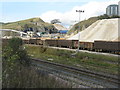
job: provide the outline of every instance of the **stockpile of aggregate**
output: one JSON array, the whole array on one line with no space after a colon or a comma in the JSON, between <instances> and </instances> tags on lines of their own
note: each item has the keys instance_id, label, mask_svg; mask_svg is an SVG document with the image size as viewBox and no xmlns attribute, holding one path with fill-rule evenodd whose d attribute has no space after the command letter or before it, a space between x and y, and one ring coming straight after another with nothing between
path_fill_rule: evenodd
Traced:
<instances>
[{"instance_id":1,"label":"stockpile of aggregate","mask_svg":"<svg viewBox=\"0 0 120 90\"><path fill-rule=\"evenodd\" d=\"M80 41L87 42L94 42L95 40L110 41L120 41L120 24L119 26L120 22L119 23L120 19L119 17L119 19L117 18L115 19L107 19L99 20L94 23L90 26L84 30L69 38L67 39L70 40L77 40L79 39ZM80 37L80 38L77 37L81 36Z\"/></svg>"}]
</instances>

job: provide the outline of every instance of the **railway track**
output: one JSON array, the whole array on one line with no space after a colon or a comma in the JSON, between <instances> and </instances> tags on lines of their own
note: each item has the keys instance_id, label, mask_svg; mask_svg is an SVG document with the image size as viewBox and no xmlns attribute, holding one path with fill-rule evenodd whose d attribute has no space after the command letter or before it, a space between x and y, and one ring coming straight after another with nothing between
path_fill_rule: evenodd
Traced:
<instances>
[{"instance_id":1,"label":"railway track","mask_svg":"<svg viewBox=\"0 0 120 90\"><path fill-rule=\"evenodd\" d=\"M117 88L120 83L118 78L114 76L103 75L103 74L98 73L87 70L82 69L78 68L65 65L61 64L55 63L48 61L37 59L32 58L33 62L34 61L33 65L39 67L41 68L39 69L44 69L42 70L57 76L58 77L69 80L78 84L89 87L94 87L94 88L98 87ZM86 84L87 82L87 86ZM38 63L35 63L36 62Z\"/></svg>"}]
</instances>

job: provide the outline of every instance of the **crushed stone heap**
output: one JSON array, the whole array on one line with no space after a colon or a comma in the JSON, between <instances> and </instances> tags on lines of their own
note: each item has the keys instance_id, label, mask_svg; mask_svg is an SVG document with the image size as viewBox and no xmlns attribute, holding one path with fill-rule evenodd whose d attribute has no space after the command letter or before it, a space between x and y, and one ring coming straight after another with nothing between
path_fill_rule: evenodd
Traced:
<instances>
[{"instance_id":1,"label":"crushed stone heap","mask_svg":"<svg viewBox=\"0 0 120 90\"><path fill-rule=\"evenodd\" d=\"M80 33L80 38L79 40L85 42L94 42L95 40L110 41L120 41L120 24L119 26L120 22L120 17L119 19L117 18L115 19L109 19L99 20L94 23L90 26L84 30L73 36L67 39L70 40L78 40L78 38L78 37Z\"/></svg>"}]
</instances>

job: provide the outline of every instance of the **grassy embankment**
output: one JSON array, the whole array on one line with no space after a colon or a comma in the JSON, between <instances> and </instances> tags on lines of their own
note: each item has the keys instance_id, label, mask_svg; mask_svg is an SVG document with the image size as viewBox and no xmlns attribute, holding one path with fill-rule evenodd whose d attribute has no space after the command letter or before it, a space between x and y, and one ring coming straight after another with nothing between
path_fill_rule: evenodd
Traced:
<instances>
[{"instance_id":1,"label":"grassy embankment","mask_svg":"<svg viewBox=\"0 0 120 90\"><path fill-rule=\"evenodd\" d=\"M88 69L94 71L107 73L112 74L118 74L118 57L111 56L99 55L87 53L81 52L77 54L77 55L73 57L71 54L75 53L72 51L65 50L55 49L44 47L37 46L25 45L27 51L30 56L31 54L31 57L35 58L39 58L45 60L50 60L48 61L59 63L68 65L73 66L80 68Z\"/></svg>"}]
</instances>

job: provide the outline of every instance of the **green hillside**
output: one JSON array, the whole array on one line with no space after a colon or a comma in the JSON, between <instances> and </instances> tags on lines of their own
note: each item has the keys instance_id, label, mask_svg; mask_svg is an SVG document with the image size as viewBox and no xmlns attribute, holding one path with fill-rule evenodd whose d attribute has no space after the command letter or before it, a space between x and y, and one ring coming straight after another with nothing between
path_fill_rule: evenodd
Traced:
<instances>
[{"instance_id":1,"label":"green hillside","mask_svg":"<svg viewBox=\"0 0 120 90\"><path fill-rule=\"evenodd\" d=\"M75 34L78 33L78 32L83 30L88 27L99 19L98 17L92 17L87 20L82 21L76 24L71 28L67 34L69 35L73 33Z\"/></svg>"},{"instance_id":2,"label":"green hillside","mask_svg":"<svg viewBox=\"0 0 120 90\"><path fill-rule=\"evenodd\" d=\"M13 29L22 31L25 30L33 30L35 33L36 31L43 32L57 32L57 29L51 24L44 22L42 19L38 18L30 18L32 19L23 20L15 22L7 23L3 24L2 27L4 29Z\"/></svg>"}]
</instances>

